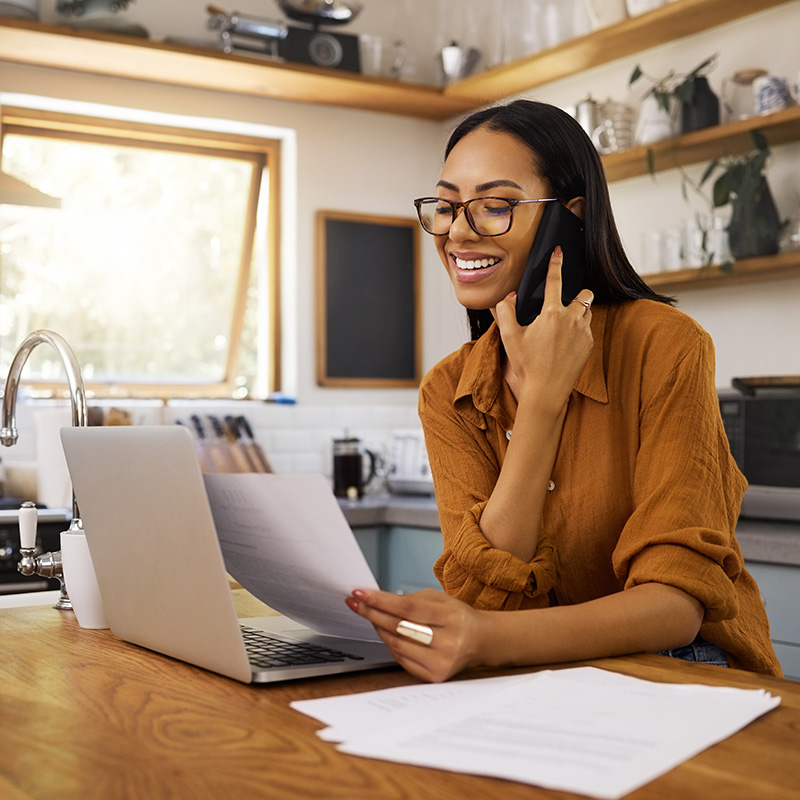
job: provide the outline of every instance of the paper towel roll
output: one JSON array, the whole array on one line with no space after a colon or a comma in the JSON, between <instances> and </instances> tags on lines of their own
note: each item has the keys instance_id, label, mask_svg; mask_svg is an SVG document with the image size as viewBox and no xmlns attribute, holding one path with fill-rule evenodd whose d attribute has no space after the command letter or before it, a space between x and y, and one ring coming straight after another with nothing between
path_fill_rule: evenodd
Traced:
<instances>
[{"instance_id":1,"label":"paper towel roll","mask_svg":"<svg viewBox=\"0 0 800 800\"><path fill-rule=\"evenodd\" d=\"M62 560L66 589L72 603L74 612L81 627L89 629L101 629L108 628L102 599L85 534L79 531L64 531L60 535Z\"/></svg>"},{"instance_id":2,"label":"paper towel roll","mask_svg":"<svg viewBox=\"0 0 800 800\"><path fill-rule=\"evenodd\" d=\"M39 409L35 416L35 426L37 441L37 502L52 508L72 508L72 487L60 438L60 428L72 426L72 414L70 408Z\"/></svg>"}]
</instances>

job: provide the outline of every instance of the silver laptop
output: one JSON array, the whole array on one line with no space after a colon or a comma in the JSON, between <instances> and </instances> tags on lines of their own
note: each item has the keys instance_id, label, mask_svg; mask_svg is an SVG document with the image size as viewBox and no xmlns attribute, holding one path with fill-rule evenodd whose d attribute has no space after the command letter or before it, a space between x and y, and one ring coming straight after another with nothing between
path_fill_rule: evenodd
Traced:
<instances>
[{"instance_id":1,"label":"silver laptop","mask_svg":"<svg viewBox=\"0 0 800 800\"><path fill-rule=\"evenodd\" d=\"M285 616L238 620L207 494L191 434L183 426L147 426L63 428L60 435L111 631L121 639L246 683L265 683L364 670L397 665L384 644L319 634ZM256 645L245 644L251 637L261 641Z\"/></svg>"}]
</instances>

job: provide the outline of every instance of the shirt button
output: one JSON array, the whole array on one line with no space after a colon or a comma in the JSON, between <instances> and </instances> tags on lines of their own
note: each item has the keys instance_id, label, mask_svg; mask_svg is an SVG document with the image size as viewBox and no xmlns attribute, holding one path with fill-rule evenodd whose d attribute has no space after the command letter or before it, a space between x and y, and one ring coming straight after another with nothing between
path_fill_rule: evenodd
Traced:
<instances>
[{"instance_id":1,"label":"shirt button","mask_svg":"<svg viewBox=\"0 0 800 800\"><path fill-rule=\"evenodd\" d=\"M548 492L552 492L555 488L555 482L551 479L548 483L547 487L548 491Z\"/></svg>"},{"instance_id":2,"label":"shirt button","mask_svg":"<svg viewBox=\"0 0 800 800\"><path fill-rule=\"evenodd\" d=\"M512 433L511 429L506 431L506 436L507 440L510 440Z\"/></svg>"}]
</instances>

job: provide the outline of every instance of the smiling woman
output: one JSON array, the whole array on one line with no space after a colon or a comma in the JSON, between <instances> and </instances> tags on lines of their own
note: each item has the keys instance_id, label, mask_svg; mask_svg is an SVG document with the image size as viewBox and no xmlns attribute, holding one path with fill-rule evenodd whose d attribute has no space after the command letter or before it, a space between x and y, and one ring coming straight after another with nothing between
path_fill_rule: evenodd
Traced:
<instances>
[{"instance_id":1,"label":"smiling woman","mask_svg":"<svg viewBox=\"0 0 800 800\"><path fill-rule=\"evenodd\" d=\"M8 108L3 110L2 166L5 171L61 199L61 210L3 206L3 226L0 232L0 346L6 356L31 329L55 329L70 341L83 367L86 384L100 394L110 391L163 396L181 394L240 396L252 393L256 359L256 267L260 259L275 280L275 247L266 232L275 230L276 204L268 202L275 179L277 142L184 129L134 125L82 117L35 113ZM26 377L40 383L51 379L49 363L33 360Z\"/></svg>"}]
</instances>

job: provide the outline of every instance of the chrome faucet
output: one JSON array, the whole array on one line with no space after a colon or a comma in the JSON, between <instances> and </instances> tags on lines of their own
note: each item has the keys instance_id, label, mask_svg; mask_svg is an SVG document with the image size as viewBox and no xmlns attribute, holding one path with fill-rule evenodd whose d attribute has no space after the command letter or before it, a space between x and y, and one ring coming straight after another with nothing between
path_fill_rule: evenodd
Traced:
<instances>
[{"instance_id":1,"label":"chrome faucet","mask_svg":"<svg viewBox=\"0 0 800 800\"><path fill-rule=\"evenodd\" d=\"M20 375L32 351L40 344L49 344L59 355L67 376L72 412L72 426L87 426L87 407L84 386L79 365L74 353L62 336L49 330L38 330L28 335L16 350L6 381L2 409L2 426L0 430L0 445L11 446L17 442L18 436L15 411ZM19 572L25 576L36 575L59 579L61 591L56 607L62 609L71 609L72 605L65 586L60 552L46 553L36 557L34 520L33 541L29 534L25 536L27 545L20 548L22 558L18 565ZM72 502L72 519L69 530L83 530L75 496L73 491ZM33 505L25 503L26 513Z\"/></svg>"}]
</instances>

